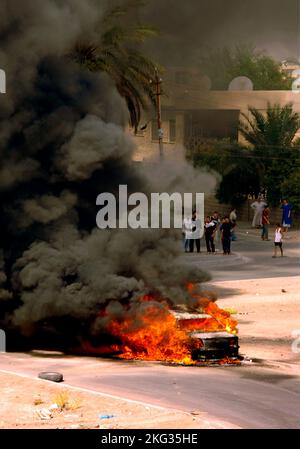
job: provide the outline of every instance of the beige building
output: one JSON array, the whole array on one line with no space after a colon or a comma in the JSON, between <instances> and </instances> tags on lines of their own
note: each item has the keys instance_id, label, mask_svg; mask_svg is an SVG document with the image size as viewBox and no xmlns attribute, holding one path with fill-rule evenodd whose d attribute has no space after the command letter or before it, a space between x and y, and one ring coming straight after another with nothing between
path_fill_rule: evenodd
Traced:
<instances>
[{"instance_id":1,"label":"beige building","mask_svg":"<svg viewBox=\"0 0 300 449\"><path fill-rule=\"evenodd\" d=\"M185 72L175 71L175 76L166 82L166 95L162 99L162 114L164 137L164 153L166 158L183 158L184 149L194 147L202 140L207 138L218 139L226 138L232 141L242 141L238 131L238 125L242 113L249 114L248 107L252 106L262 111L266 110L268 102L272 104L276 103L282 106L289 102L293 103L294 110L300 113L300 92L286 91L253 91L249 90L233 91L209 91L209 80L201 77L196 71ZM143 118L143 123L147 124L146 130L141 131L134 137L137 147L134 159L138 161L144 161L157 158L159 153L157 126L155 111L151 108Z\"/></svg>"}]
</instances>

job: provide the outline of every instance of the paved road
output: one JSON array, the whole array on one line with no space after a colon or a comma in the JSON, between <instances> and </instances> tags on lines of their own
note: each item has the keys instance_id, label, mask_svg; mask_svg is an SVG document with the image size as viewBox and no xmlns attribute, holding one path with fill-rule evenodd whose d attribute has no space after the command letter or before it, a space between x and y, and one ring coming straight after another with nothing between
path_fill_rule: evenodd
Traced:
<instances>
[{"instance_id":1,"label":"paved road","mask_svg":"<svg viewBox=\"0 0 300 449\"><path fill-rule=\"evenodd\" d=\"M218 419L243 428L300 428L300 390L299 379L295 376L281 374L269 368L249 366L235 367L199 367L169 366L158 363L104 360L89 357L43 356L43 357L31 354L0 354L0 369L35 376L42 370L57 370L64 374L66 383L75 386L146 402L156 405L165 406L187 411L198 410Z\"/></svg>"},{"instance_id":2,"label":"paved road","mask_svg":"<svg viewBox=\"0 0 300 449\"><path fill-rule=\"evenodd\" d=\"M261 241L260 236L260 231L248 229L245 224L241 224L237 233L238 240L232 244L233 255L229 256L223 256L220 251L216 254L207 255L203 238L201 242L202 250L201 254L183 254L182 259L185 263L200 264L204 270L209 271L213 280L217 281L228 280L235 280L292 276L296 276L300 275L300 243L299 234L294 231L291 233L291 237L284 241L283 245L285 257L272 258L273 250L273 241ZM273 238L272 233L269 238Z\"/></svg>"},{"instance_id":3,"label":"paved road","mask_svg":"<svg viewBox=\"0 0 300 449\"><path fill-rule=\"evenodd\" d=\"M260 366L224 367L187 367L169 366L156 363L115 361L93 358L41 356L25 354L0 354L0 369L36 376L41 370L57 370L63 372L67 383L72 385L159 405L168 406L187 411L195 409L205 412L209 415L243 428L300 428L300 391L299 376L283 374L277 370ZM214 281L271 277L293 276L299 275L299 239L293 237L284 243L284 249L287 257L275 259L271 258L273 247L272 242L262 242L259 238L259 234L252 230L246 235L246 229L241 227L238 236L238 241L233 244L234 256L195 254L182 255L183 262L202 264L203 268L211 272Z\"/></svg>"}]
</instances>

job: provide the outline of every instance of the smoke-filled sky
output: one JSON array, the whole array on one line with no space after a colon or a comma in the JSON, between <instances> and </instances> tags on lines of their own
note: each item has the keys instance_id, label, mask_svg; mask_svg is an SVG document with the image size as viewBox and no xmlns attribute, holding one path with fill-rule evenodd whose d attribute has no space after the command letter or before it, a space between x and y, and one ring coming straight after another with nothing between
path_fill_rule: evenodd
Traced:
<instances>
[{"instance_id":1,"label":"smoke-filled sky","mask_svg":"<svg viewBox=\"0 0 300 449\"><path fill-rule=\"evenodd\" d=\"M119 184L127 184L129 192L167 191L170 183L178 191L192 191L191 178L197 185L197 191L204 192L204 186L214 185L213 178L196 175L191 166L174 167L162 166L159 178L164 185L150 185L144 174L132 164L133 141L123 128L129 118L125 104L108 76L102 73L92 73L74 63L68 56L78 41L84 37L90 42L100 32L103 10L98 0L28 0L22 3L17 0L2 0L2 13L0 17L0 67L5 68L8 81L6 94L1 96L0 115L0 329L16 329L29 336L40 332L61 333L72 337L101 332L110 318L121 318L127 311L121 302L135 302L141 294L151 291L175 302L188 300L185 286L187 281L199 281L208 278L198 266L182 265L177 257L180 253L180 245L175 234L159 230L99 230L96 226L96 198L100 192L117 192ZM147 170L150 179L158 176L156 167ZM104 308L106 312L105 319L96 318Z\"/></svg>"},{"instance_id":2,"label":"smoke-filled sky","mask_svg":"<svg viewBox=\"0 0 300 449\"><path fill-rule=\"evenodd\" d=\"M101 231L96 228L96 196L105 191L115 192L120 184L127 184L131 192L170 191L204 191L215 184L213 179L194 173L192 167L161 165L159 175L157 168L148 169L149 179L130 162L135 145L123 129L129 118L124 100L120 97L111 80L105 74L91 73L76 64L67 56L79 40L93 42L99 30L106 0L25 0L2 0L0 20L0 67L7 71L7 93L0 98L0 328L15 328L28 336L50 328L72 336L81 329L101 335L106 320L121 318L125 314L124 301L135 303L140 295L151 291L174 302L190 301L185 289L186 282L208 279L199 266L191 267L180 262L180 245L173 233L153 230L123 230ZM280 58L298 55L297 25L298 20L297 1L291 0L286 4L278 0L249 2L210 0L164 1L151 0L145 12L147 20L162 29L163 36L153 48L166 64L181 61L191 62L201 47L218 43L222 45L247 39ZM98 316L100 309L106 308L105 320ZM163 185L151 184L150 179L159 178Z\"/></svg>"},{"instance_id":3,"label":"smoke-filled sky","mask_svg":"<svg viewBox=\"0 0 300 449\"><path fill-rule=\"evenodd\" d=\"M300 10L300 0L185 0L148 0L147 4L140 16L150 23L154 23L162 32L164 37L159 41L159 45L153 44L152 50L156 50L159 57L165 64L182 64L183 60L188 64L197 62L197 56L203 47L234 45L243 42L252 43L260 50L264 50L277 59L300 58L300 28L299 24Z\"/></svg>"}]
</instances>

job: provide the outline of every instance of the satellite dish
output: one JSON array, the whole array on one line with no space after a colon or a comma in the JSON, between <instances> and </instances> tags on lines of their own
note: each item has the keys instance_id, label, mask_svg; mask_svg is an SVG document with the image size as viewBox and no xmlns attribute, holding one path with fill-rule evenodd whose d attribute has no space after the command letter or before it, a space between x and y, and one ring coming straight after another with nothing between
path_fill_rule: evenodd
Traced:
<instances>
[{"instance_id":1,"label":"satellite dish","mask_svg":"<svg viewBox=\"0 0 300 449\"><path fill-rule=\"evenodd\" d=\"M232 91L252 91L253 89L253 84L251 80L247 77L243 76L241 76L234 78L230 83L227 90Z\"/></svg>"}]
</instances>

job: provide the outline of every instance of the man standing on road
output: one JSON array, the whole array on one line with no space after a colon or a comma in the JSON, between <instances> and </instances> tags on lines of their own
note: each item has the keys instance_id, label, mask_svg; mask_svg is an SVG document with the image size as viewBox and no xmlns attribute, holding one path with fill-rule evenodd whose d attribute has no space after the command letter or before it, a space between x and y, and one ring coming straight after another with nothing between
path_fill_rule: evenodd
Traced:
<instances>
[{"instance_id":1,"label":"man standing on road","mask_svg":"<svg viewBox=\"0 0 300 449\"><path fill-rule=\"evenodd\" d=\"M215 222L212 220L210 216L207 216L205 221L204 228L205 232L205 236L207 251L208 254L213 253L215 253L214 234L216 226Z\"/></svg>"},{"instance_id":2,"label":"man standing on road","mask_svg":"<svg viewBox=\"0 0 300 449\"><path fill-rule=\"evenodd\" d=\"M222 236L223 254L226 255L230 255L231 253L231 237L232 225L230 221L228 216L226 217L225 217L220 227L221 234Z\"/></svg>"},{"instance_id":3,"label":"man standing on road","mask_svg":"<svg viewBox=\"0 0 300 449\"><path fill-rule=\"evenodd\" d=\"M219 213L216 211L215 211L212 216L211 219L215 224L214 235L213 233L214 240L214 244L218 249L220 246L220 233L219 229L220 223Z\"/></svg>"},{"instance_id":4,"label":"man standing on road","mask_svg":"<svg viewBox=\"0 0 300 449\"><path fill-rule=\"evenodd\" d=\"M192 234L192 218L188 217L185 217L183 220L183 225L182 230L184 238L184 248L185 252L189 252L190 250L190 241Z\"/></svg>"},{"instance_id":5,"label":"man standing on road","mask_svg":"<svg viewBox=\"0 0 300 449\"><path fill-rule=\"evenodd\" d=\"M252 223L252 227L261 227L262 225L262 214L264 207L267 204L263 201L262 201L260 197L255 201L255 202L251 204L251 208L255 211Z\"/></svg>"}]
</instances>

